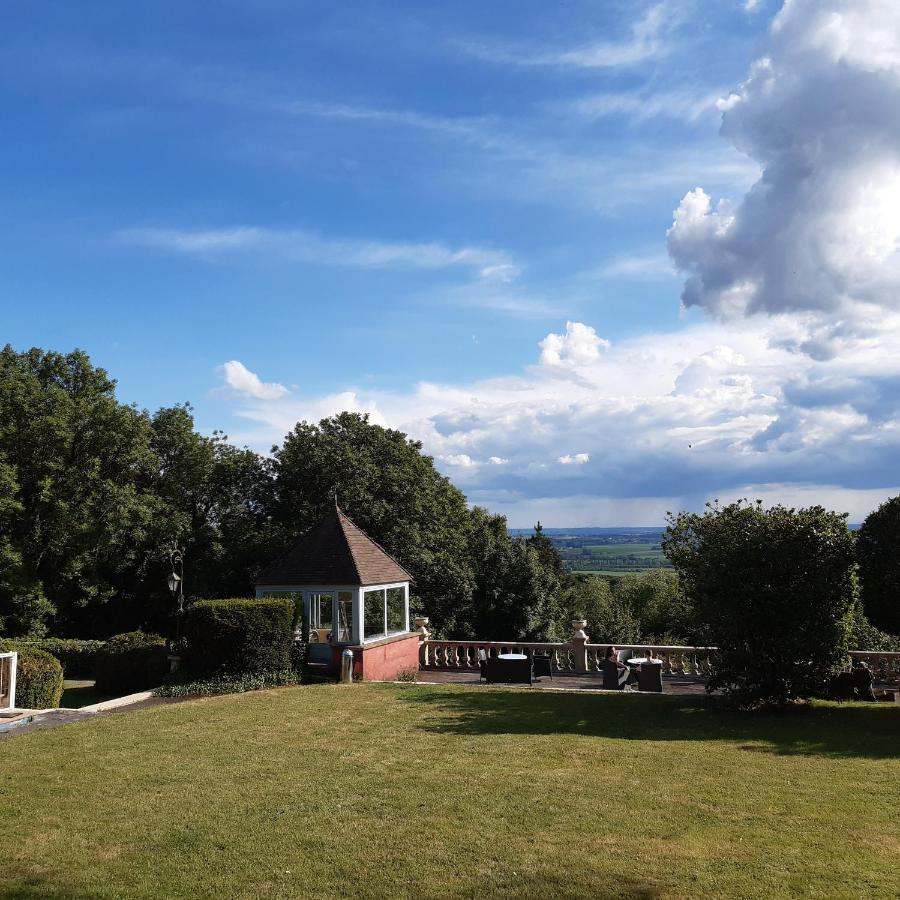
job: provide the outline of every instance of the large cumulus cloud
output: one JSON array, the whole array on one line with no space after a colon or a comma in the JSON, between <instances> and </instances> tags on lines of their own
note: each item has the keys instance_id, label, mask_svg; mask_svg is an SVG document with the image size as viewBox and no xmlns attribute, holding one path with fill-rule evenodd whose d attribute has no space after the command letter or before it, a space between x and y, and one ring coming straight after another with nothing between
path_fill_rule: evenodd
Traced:
<instances>
[{"instance_id":1,"label":"large cumulus cloud","mask_svg":"<svg viewBox=\"0 0 900 900\"><path fill-rule=\"evenodd\" d=\"M900 4L895 0L787 0L770 27L762 52L737 90L719 103L723 111L722 135L763 167L760 179L739 202L713 201L701 187L688 192L678 208L668 237L671 259L686 276L682 299L687 307L699 307L721 319L756 314L790 315L781 344L819 358L831 357L857 341L877 342L886 331L898 329L900 308Z\"/></svg>"}]
</instances>

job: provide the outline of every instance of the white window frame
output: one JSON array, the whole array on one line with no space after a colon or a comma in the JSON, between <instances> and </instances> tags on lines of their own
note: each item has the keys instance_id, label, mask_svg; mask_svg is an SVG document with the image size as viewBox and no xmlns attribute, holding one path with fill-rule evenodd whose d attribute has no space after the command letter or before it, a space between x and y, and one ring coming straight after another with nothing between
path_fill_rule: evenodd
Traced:
<instances>
[{"instance_id":1,"label":"white window frame","mask_svg":"<svg viewBox=\"0 0 900 900\"><path fill-rule=\"evenodd\" d=\"M363 638L362 643L369 643L409 632L409 582L395 582L383 584L363 586L360 590L360 606L361 616L364 612L365 594L371 592L381 590L383 597L382 605L383 629L382 634L367 638L364 634L364 623L360 626ZM403 587L404 593L404 612L405 628L398 631L388 631L387 590Z\"/></svg>"},{"instance_id":2,"label":"white window frame","mask_svg":"<svg viewBox=\"0 0 900 900\"><path fill-rule=\"evenodd\" d=\"M332 593L332 634L339 626L338 599L339 593L350 593L352 597L353 618L350 642L331 642L336 645L362 645L400 634L409 633L409 582L393 582L392 583L365 585L273 585L257 586L255 591L257 598L280 593L301 594L305 604L310 594ZM364 593L373 590L382 590L384 594L383 612L385 633L379 636L366 639L364 635ZM387 602L386 591L393 588L404 588L404 614L406 626L404 631L387 632Z\"/></svg>"},{"instance_id":3,"label":"white window frame","mask_svg":"<svg viewBox=\"0 0 900 900\"><path fill-rule=\"evenodd\" d=\"M8 688L9 696L9 702L8 706L0 707L4 711L11 710L16 708L16 684L17 662L17 652L0 652L0 661L7 659L11 660L9 665L10 671ZM2 662L0 665L0 678L2 678L3 670Z\"/></svg>"}]
</instances>

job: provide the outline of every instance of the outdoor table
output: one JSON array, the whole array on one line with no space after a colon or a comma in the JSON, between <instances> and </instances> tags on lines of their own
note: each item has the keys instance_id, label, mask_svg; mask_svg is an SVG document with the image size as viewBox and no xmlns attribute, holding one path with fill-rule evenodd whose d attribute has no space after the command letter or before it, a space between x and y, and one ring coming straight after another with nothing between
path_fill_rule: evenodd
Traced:
<instances>
[{"instance_id":1,"label":"outdoor table","mask_svg":"<svg viewBox=\"0 0 900 900\"><path fill-rule=\"evenodd\" d=\"M634 658L626 660L629 665L640 665L645 664L658 665L662 665L662 660L650 658Z\"/></svg>"},{"instance_id":2,"label":"outdoor table","mask_svg":"<svg viewBox=\"0 0 900 900\"><path fill-rule=\"evenodd\" d=\"M523 660L527 659L527 654L511 653L505 653L503 654L498 654L497 658L504 660Z\"/></svg>"}]
</instances>

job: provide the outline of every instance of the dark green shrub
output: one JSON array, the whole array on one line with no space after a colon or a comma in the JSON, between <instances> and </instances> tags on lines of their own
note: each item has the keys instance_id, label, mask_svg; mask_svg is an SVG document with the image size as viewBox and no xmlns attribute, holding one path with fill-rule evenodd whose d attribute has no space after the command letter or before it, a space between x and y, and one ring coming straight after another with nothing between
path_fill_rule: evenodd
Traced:
<instances>
[{"instance_id":1,"label":"dark green shrub","mask_svg":"<svg viewBox=\"0 0 900 900\"><path fill-rule=\"evenodd\" d=\"M17 651L17 661L16 690L15 704L19 708L32 709L58 708L63 690L63 672L61 664L54 656L41 650L25 646L20 642L11 641L7 642L0 641L0 651Z\"/></svg>"},{"instance_id":2,"label":"dark green shrub","mask_svg":"<svg viewBox=\"0 0 900 900\"><path fill-rule=\"evenodd\" d=\"M161 685L168 670L166 642L161 636L135 631L111 637L97 654L96 665L96 690L100 693L122 696Z\"/></svg>"},{"instance_id":3,"label":"dark green shrub","mask_svg":"<svg viewBox=\"0 0 900 900\"><path fill-rule=\"evenodd\" d=\"M48 652L60 661L66 678L81 678L88 679L94 677L97 656L104 646L105 641L55 638L43 638L38 640L22 641L28 646Z\"/></svg>"},{"instance_id":4,"label":"dark green shrub","mask_svg":"<svg viewBox=\"0 0 900 900\"><path fill-rule=\"evenodd\" d=\"M207 696L244 692L282 686L300 684L300 677L294 669L285 670L251 673L240 675L221 675L195 681L183 682L170 682L154 691L155 696L172 697Z\"/></svg>"},{"instance_id":5,"label":"dark green shrub","mask_svg":"<svg viewBox=\"0 0 900 900\"><path fill-rule=\"evenodd\" d=\"M704 642L720 647L707 687L722 690L733 703L742 707L780 704L824 693L829 677L845 661L856 598L854 541L844 516L819 507L797 510L776 506L769 509L743 501L720 508L710 506L704 515L684 513L670 517L662 549L675 566L688 599L694 604Z\"/></svg>"},{"instance_id":6,"label":"dark green shrub","mask_svg":"<svg viewBox=\"0 0 900 900\"><path fill-rule=\"evenodd\" d=\"M185 664L188 671L198 675L226 673L233 675L286 670L292 667L291 655L293 640L294 602L286 597L269 597L257 599L198 600L189 608L186 618L186 643Z\"/></svg>"}]
</instances>

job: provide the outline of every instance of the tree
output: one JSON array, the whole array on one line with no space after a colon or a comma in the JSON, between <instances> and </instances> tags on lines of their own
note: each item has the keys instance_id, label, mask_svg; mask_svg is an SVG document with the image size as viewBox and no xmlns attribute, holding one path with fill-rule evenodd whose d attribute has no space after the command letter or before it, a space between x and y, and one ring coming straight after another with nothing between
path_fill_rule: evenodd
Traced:
<instances>
[{"instance_id":1,"label":"tree","mask_svg":"<svg viewBox=\"0 0 900 900\"><path fill-rule=\"evenodd\" d=\"M490 640L516 639L523 640L553 640L557 638L556 625L559 619L557 597L559 582L552 568L546 566L538 550L526 540L510 538L506 518L476 506L472 511L472 526L470 548L474 586L470 609L458 611L455 627L466 636Z\"/></svg>"},{"instance_id":2,"label":"tree","mask_svg":"<svg viewBox=\"0 0 900 900\"><path fill-rule=\"evenodd\" d=\"M465 626L459 621L460 611L469 608L473 587L468 548L472 525L464 495L434 468L433 459L421 452L422 444L397 431L371 423L367 415L345 412L314 424L299 422L280 446L273 448L275 483L274 521L279 531L272 556L325 513L337 493L342 509L413 575L413 603L445 633L456 634Z\"/></svg>"},{"instance_id":3,"label":"tree","mask_svg":"<svg viewBox=\"0 0 900 900\"><path fill-rule=\"evenodd\" d=\"M0 353L0 458L2 465L4 530L0 582L0 604L4 629L13 633L41 635L51 627L58 633L76 631L86 609L109 602L116 595L111 582L116 574L134 565L159 506L154 497L139 486L153 464L147 415L115 401L115 383L80 350L64 355L34 349L18 354L8 345Z\"/></svg>"},{"instance_id":4,"label":"tree","mask_svg":"<svg viewBox=\"0 0 900 900\"><path fill-rule=\"evenodd\" d=\"M270 462L247 448L240 449L228 444L226 436L219 431L208 437L196 433L191 406L185 404L161 409L154 414L151 423L151 446L158 460L151 487L170 512L170 540L176 540L184 545L190 573L188 594L209 598L251 595L257 572L267 561L276 532L271 523L274 489Z\"/></svg>"},{"instance_id":5,"label":"tree","mask_svg":"<svg viewBox=\"0 0 900 900\"><path fill-rule=\"evenodd\" d=\"M558 580L552 567L545 565L540 549L527 541L510 539L504 516L494 516L482 509L467 510L465 496L435 469L432 458L422 453L422 445L400 432L371 423L366 415L345 412L314 425L301 421L286 437L282 446L273 448L276 496L274 513L282 547L322 516L337 494L343 510L412 574L413 607L431 618L436 635L459 638L538 639L553 637L559 609L555 606Z\"/></svg>"},{"instance_id":6,"label":"tree","mask_svg":"<svg viewBox=\"0 0 900 900\"><path fill-rule=\"evenodd\" d=\"M704 515L685 513L670 517L662 548L677 570L686 593L695 606L707 640L720 648L708 689L720 688L738 706L781 704L821 693L831 673L844 662L856 595L854 543L844 516L819 507L797 510L776 506L765 510L760 503L741 501L724 507L709 506Z\"/></svg>"},{"instance_id":7,"label":"tree","mask_svg":"<svg viewBox=\"0 0 900 900\"><path fill-rule=\"evenodd\" d=\"M894 634L900 634L900 496L888 500L866 518L857 535L856 547L863 605L868 618L874 626Z\"/></svg>"},{"instance_id":8,"label":"tree","mask_svg":"<svg viewBox=\"0 0 900 900\"><path fill-rule=\"evenodd\" d=\"M695 613L681 587L676 572L658 570L639 574L629 574L617 579L614 588L615 596L638 622L642 641L646 643L693 643L695 639Z\"/></svg>"},{"instance_id":9,"label":"tree","mask_svg":"<svg viewBox=\"0 0 900 900\"><path fill-rule=\"evenodd\" d=\"M584 629L592 643L619 644L635 643L640 640L639 624L626 603L613 591L605 578L591 575L569 575L562 592L562 605L565 611L566 637L571 633L570 620L582 618L588 622Z\"/></svg>"},{"instance_id":10,"label":"tree","mask_svg":"<svg viewBox=\"0 0 900 900\"><path fill-rule=\"evenodd\" d=\"M561 557L553 541L545 534L540 521L535 524L533 534L527 538L527 544L536 551L542 564L557 580L562 579L565 574L565 568Z\"/></svg>"},{"instance_id":11,"label":"tree","mask_svg":"<svg viewBox=\"0 0 900 900\"><path fill-rule=\"evenodd\" d=\"M230 446L222 434L206 437L196 433L189 405L160 409L153 417L115 399L115 382L79 350L66 355L34 349L18 354L8 346L0 352L0 632L11 635L74 634L81 636L105 635L146 625L158 631L167 627L172 603L164 583L167 567L166 549L175 540L188 549L188 593L215 597L249 593L259 566L271 551L272 480L269 463L251 451Z\"/></svg>"}]
</instances>

